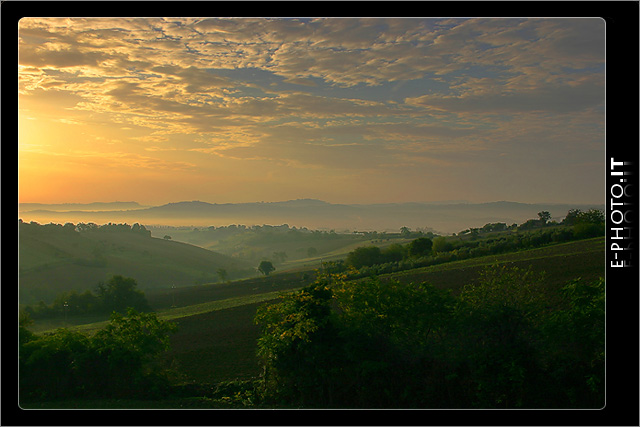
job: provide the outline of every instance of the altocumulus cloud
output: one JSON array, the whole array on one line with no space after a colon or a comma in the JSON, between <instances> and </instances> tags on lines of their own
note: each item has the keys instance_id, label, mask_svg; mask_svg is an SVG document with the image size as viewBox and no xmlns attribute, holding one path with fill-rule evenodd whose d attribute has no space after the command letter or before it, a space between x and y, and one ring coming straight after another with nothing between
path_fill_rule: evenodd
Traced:
<instances>
[{"instance_id":1,"label":"altocumulus cloud","mask_svg":"<svg viewBox=\"0 0 640 427\"><path fill-rule=\"evenodd\" d=\"M136 147L146 144L150 155L171 149L174 156L190 156L177 167L191 167L195 154L223 158L271 161L278 159L287 167L416 168L416 175L432 152L434 165L445 152L448 164L465 151L496 153L492 158L524 158L542 141L552 141L561 153L568 153L583 139L582 165L596 161L603 153L604 105L604 21L597 19L261 19L143 19L82 19L26 18L19 22L19 91L22 115L44 114L43 104L48 104L50 117L63 116L71 123L115 124L136 129ZM152 158L114 156L131 164L153 165Z\"/></svg>"}]
</instances>

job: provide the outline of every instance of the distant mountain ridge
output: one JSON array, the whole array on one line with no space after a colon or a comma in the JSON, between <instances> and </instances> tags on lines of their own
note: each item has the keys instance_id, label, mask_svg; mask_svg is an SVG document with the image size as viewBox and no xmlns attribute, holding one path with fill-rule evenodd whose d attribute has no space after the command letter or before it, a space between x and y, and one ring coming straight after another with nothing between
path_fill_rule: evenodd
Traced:
<instances>
[{"instance_id":1,"label":"distant mountain ridge","mask_svg":"<svg viewBox=\"0 0 640 427\"><path fill-rule=\"evenodd\" d=\"M472 227L480 227L489 222L522 223L529 219L536 218L539 211L549 211L553 220L564 219L569 209L587 210L591 208L604 209L604 205L539 203L532 204L504 201L481 203L432 203L418 202L375 204L334 204L315 199L298 199L279 202L228 203L221 204L198 201L184 201L149 207L142 207L135 202L134 208L115 210L75 210L62 212L51 209L43 209L28 211L21 206L19 217L25 221L48 222L94 222L98 223L115 222L139 223L149 225L220 226L233 224L254 225L268 224L275 225L284 224L315 229L328 229L358 231L396 231L403 227L433 229L442 233L454 233Z\"/></svg>"},{"instance_id":2,"label":"distant mountain ridge","mask_svg":"<svg viewBox=\"0 0 640 427\"><path fill-rule=\"evenodd\" d=\"M34 203L19 203L19 212L28 211L40 210L49 211L104 211L121 210L146 208L147 207L135 202L117 202L102 202L80 203L66 203L56 204Z\"/></svg>"}]
</instances>

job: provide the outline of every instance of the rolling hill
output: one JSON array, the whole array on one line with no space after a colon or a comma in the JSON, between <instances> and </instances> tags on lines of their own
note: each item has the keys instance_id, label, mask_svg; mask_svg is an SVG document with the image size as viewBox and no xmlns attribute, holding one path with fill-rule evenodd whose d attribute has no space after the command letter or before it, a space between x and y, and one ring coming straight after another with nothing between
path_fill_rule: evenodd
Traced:
<instances>
[{"instance_id":1,"label":"rolling hill","mask_svg":"<svg viewBox=\"0 0 640 427\"><path fill-rule=\"evenodd\" d=\"M173 345L166 357L176 361L187 381L210 383L257 377L260 373L256 352L256 341L259 336L259 329L254 320L257 306L277 300L277 295L310 284L315 278L314 274L305 275L299 273L280 273L265 277L224 284L185 287L174 291L160 290L150 292L149 300L157 310L160 318L174 321L180 326L171 339ZM571 280L579 277L589 282L605 275L605 237L593 238L538 248L439 264L380 276L380 281L394 280L404 283L429 283L441 289L451 289L455 294L465 285L477 281L485 268L494 265L508 265L540 273L545 272L545 282L548 287L558 289ZM74 330L92 331L104 326L105 322L72 326Z\"/></svg>"},{"instance_id":2,"label":"rolling hill","mask_svg":"<svg viewBox=\"0 0 640 427\"><path fill-rule=\"evenodd\" d=\"M265 303L269 294L265 293L265 301L258 303L246 296L246 304L172 319L179 324L179 329L172 339L172 348L168 356L177 360L187 378L194 381L207 382L227 381L255 377L261 373L255 352L260 330L253 321L258 306ZM484 268L493 265L509 265L524 269L530 268L537 273L545 272L545 286L558 289L571 280L580 277L589 282L605 275L605 238L583 240L504 254L487 256L442 264L380 276L381 280L396 280L402 283L429 283L441 289L450 289L457 293L462 286L477 281ZM258 292L269 292L270 288L258 288L258 282L263 280L278 281L278 275L269 278L257 279L252 284ZM183 289L181 299L186 301L189 293L199 291L193 287ZM293 288L301 285L292 280L289 285ZM168 310L163 316L168 316L172 310Z\"/></svg>"},{"instance_id":3,"label":"rolling hill","mask_svg":"<svg viewBox=\"0 0 640 427\"><path fill-rule=\"evenodd\" d=\"M111 225L79 231L70 226L19 223L19 290L21 303L32 304L42 300L49 303L60 293L73 290L81 292L94 289L97 284L116 274L134 278L141 290L175 286L179 287L218 280L217 269L222 268L226 269L230 278L239 278L254 274L254 267L227 256L184 243L151 237L149 232L142 226Z\"/></svg>"}]
</instances>

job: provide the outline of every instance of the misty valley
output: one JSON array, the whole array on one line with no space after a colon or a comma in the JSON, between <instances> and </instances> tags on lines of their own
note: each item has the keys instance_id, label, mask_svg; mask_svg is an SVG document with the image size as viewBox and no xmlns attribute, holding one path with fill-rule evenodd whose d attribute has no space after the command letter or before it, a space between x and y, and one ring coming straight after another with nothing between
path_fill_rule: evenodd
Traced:
<instances>
[{"instance_id":1,"label":"misty valley","mask_svg":"<svg viewBox=\"0 0 640 427\"><path fill-rule=\"evenodd\" d=\"M596 408L602 405L604 381L604 261L604 218L602 210L571 208L561 220L545 209L518 224L498 221L444 235L428 227L402 227L388 231L320 230L282 224L201 226L149 225L118 223L41 223L19 219L20 405L26 408L61 407L142 408Z\"/></svg>"}]
</instances>

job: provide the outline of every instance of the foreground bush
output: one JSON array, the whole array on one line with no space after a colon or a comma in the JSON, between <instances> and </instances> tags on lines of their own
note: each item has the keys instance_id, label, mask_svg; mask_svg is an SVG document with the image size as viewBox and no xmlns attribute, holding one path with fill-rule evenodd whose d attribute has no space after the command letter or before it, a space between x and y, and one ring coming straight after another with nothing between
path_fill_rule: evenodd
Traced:
<instances>
[{"instance_id":1,"label":"foreground bush","mask_svg":"<svg viewBox=\"0 0 640 427\"><path fill-rule=\"evenodd\" d=\"M552 292L544 287L544 277L527 270L494 266L487 269L477 283L467 285L459 297L426 284L382 283L374 279L354 283L345 281L344 276L325 277L276 304L260 307L255 320L263 329L258 345L264 372L259 390L262 401L276 405L309 407L392 408L599 408L603 405L604 353L604 293L603 280L587 285L577 278L558 292Z\"/></svg>"},{"instance_id":2,"label":"foreground bush","mask_svg":"<svg viewBox=\"0 0 640 427\"><path fill-rule=\"evenodd\" d=\"M125 316L114 312L108 326L91 336L59 328L54 334L40 336L30 333L23 324L20 328L19 369L19 398L24 401L75 397L152 397L160 393L168 384L162 368L157 361L159 354L168 349L170 333L175 329L175 325L158 319L154 313L138 313L130 308Z\"/></svg>"}]
</instances>

